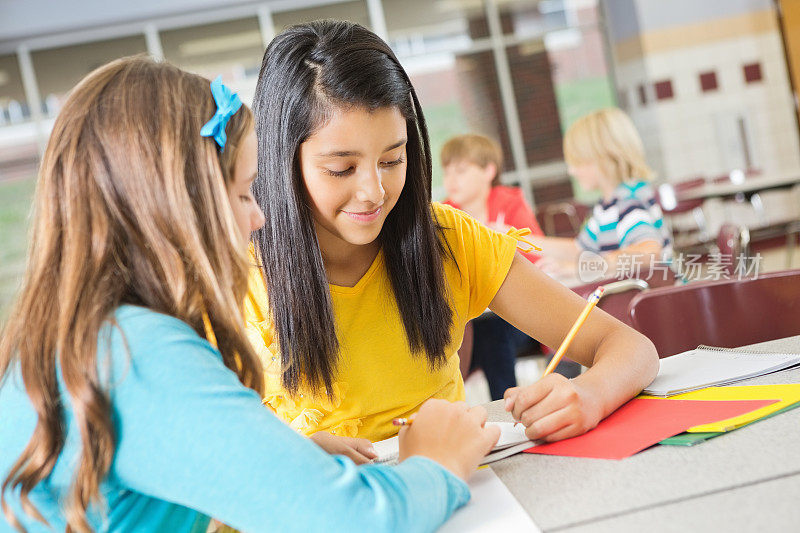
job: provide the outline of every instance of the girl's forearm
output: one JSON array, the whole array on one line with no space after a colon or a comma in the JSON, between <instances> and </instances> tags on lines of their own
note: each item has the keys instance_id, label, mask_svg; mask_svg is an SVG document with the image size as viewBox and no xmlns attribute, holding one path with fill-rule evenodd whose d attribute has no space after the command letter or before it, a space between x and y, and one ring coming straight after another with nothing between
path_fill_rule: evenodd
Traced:
<instances>
[{"instance_id":1,"label":"girl's forearm","mask_svg":"<svg viewBox=\"0 0 800 533\"><path fill-rule=\"evenodd\" d=\"M628 328L620 327L605 337L599 345L591 368L575 379L583 387L590 391L596 400L604 418L649 385L656 376L659 367L658 356L654 346L646 337Z\"/></svg>"}]
</instances>

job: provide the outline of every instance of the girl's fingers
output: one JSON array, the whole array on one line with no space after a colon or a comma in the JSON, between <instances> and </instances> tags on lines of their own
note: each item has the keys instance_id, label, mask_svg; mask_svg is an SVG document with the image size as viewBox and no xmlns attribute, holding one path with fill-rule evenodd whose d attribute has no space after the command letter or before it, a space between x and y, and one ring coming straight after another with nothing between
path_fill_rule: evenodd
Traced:
<instances>
[{"instance_id":1,"label":"girl's fingers","mask_svg":"<svg viewBox=\"0 0 800 533\"><path fill-rule=\"evenodd\" d=\"M361 464L368 463L377 458L377 454L374 449L371 442L367 439L348 437L341 437L331 436L336 443L335 450L328 453L335 453L344 455L350 458L357 464Z\"/></svg>"},{"instance_id":2,"label":"girl's fingers","mask_svg":"<svg viewBox=\"0 0 800 533\"><path fill-rule=\"evenodd\" d=\"M513 408L512 413L515 420L520 421L522 413L540 401L548 395L555 385L557 378L546 377L520 390L516 397Z\"/></svg>"},{"instance_id":3,"label":"girl's fingers","mask_svg":"<svg viewBox=\"0 0 800 533\"><path fill-rule=\"evenodd\" d=\"M528 427L526 429L525 433L528 438L532 440L538 440L543 439L552 434L572 424L573 422L570 408L567 407L548 415L543 418L538 420Z\"/></svg>"},{"instance_id":4,"label":"girl's fingers","mask_svg":"<svg viewBox=\"0 0 800 533\"><path fill-rule=\"evenodd\" d=\"M544 440L548 442L553 442L581 435L583 432L579 424L570 424L557 431L550 434Z\"/></svg>"},{"instance_id":5,"label":"girl's fingers","mask_svg":"<svg viewBox=\"0 0 800 533\"><path fill-rule=\"evenodd\" d=\"M565 395L554 389L543 398L521 413L518 420L527 427L538 420L543 418L550 414L558 411L568 406L569 402Z\"/></svg>"},{"instance_id":6,"label":"girl's fingers","mask_svg":"<svg viewBox=\"0 0 800 533\"><path fill-rule=\"evenodd\" d=\"M360 453L371 460L377 458L377 453L376 453L372 444L369 440L365 439L356 439L355 449Z\"/></svg>"},{"instance_id":7,"label":"girl's fingers","mask_svg":"<svg viewBox=\"0 0 800 533\"><path fill-rule=\"evenodd\" d=\"M351 459L355 464L359 465L369 463L373 460L367 457L355 449L348 446L343 452L343 454Z\"/></svg>"},{"instance_id":8,"label":"girl's fingers","mask_svg":"<svg viewBox=\"0 0 800 533\"><path fill-rule=\"evenodd\" d=\"M484 455L489 453L498 441L501 434L501 430L499 426L491 426L487 427L484 427L483 435L485 436L486 440L485 442L486 446L484 453Z\"/></svg>"},{"instance_id":9,"label":"girl's fingers","mask_svg":"<svg viewBox=\"0 0 800 533\"><path fill-rule=\"evenodd\" d=\"M481 427L485 427L485 424L488 419L488 412L482 406L476 406L469 409L469 414L479 423Z\"/></svg>"},{"instance_id":10,"label":"girl's fingers","mask_svg":"<svg viewBox=\"0 0 800 533\"><path fill-rule=\"evenodd\" d=\"M513 387L506 390L504 394L504 408L506 411L510 411L513 409L516 397L520 389L519 387Z\"/></svg>"}]
</instances>

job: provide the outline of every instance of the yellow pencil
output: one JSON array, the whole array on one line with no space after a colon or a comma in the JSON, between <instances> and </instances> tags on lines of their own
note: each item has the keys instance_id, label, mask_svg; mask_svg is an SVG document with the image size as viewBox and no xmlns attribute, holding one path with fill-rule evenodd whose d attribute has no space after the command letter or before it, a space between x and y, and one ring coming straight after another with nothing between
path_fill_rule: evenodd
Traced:
<instances>
[{"instance_id":1,"label":"yellow pencil","mask_svg":"<svg viewBox=\"0 0 800 533\"><path fill-rule=\"evenodd\" d=\"M550 362L543 374L545 376L552 373L564 355L569 346L591 311L595 306L604 292L604 287L600 286L588 298L587 304L575 322Z\"/></svg>"}]
</instances>

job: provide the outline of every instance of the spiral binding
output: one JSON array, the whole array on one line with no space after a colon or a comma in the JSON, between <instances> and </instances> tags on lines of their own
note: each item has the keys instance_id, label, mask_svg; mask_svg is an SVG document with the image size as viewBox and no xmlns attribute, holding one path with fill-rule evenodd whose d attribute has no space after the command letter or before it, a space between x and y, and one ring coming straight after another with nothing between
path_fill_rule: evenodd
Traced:
<instances>
[{"instance_id":1,"label":"spiral binding","mask_svg":"<svg viewBox=\"0 0 800 533\"><path fill-rule=\"evenodd\" d=\"M731 353L741 355L752 355L756 356L769 355L777 355L790 356L793 354L783 353L777 353L773 351L757 350L739 347L733 348L716 347L701 344L697 346L696 350L704 350L719 353Z\"/></svg>"}]
</instances>

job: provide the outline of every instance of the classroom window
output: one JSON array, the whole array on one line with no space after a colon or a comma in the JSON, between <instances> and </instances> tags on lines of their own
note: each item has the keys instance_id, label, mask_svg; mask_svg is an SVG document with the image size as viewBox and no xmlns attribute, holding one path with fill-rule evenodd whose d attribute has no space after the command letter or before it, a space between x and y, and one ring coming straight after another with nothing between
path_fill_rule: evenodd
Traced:
<instances>
[{"instance_id":1,"label":"classroom window","mask_svg":"<svg viewBox=\"0 0 800 533\"><path fill-rule=\"evenodd\" d=\"M557 8L561 5L564 27L547 33L542 40L551 71L561 129L563 133L579 118L591 112L618 104L617 95L609 74L610 66L606 60L604 39L602 34L599 7L588 2L538 2L539 9L545 10L549 9L554 10L551 20L559 20Z\"/></svg>"},{"instance_id":2,"label":"classroom window","mask_svg":"<svg viewBox=\"0 0 800 533\"><path fill-rule=\"evenodd\" d=\"M165 59L184 69L201 75L209 79L222 75L224 82L238 93L244 103L250 106L264 49L262 37L257 17L243 18L189 27L160 31L160 37Z\"/></svg>"},{"instance_id":3,"label":"classroom window","mask_svg":"<svg viewBox=\"0 0 800 533\"><path fill-rule=\"evenodd\" d=\"M558 164L563 162L563 134L575 120L595 110L616 105L616 94L609 75L610 66L606 62L606 44L601 30L602 20L598 0L504 0L493 2L497 9L511 76L511 82L521 136L521 146L526 166L543 177L556 178L548 183L537 184L529 182L537 204L573 196L590 203L595 199L575 183L571 192L568 187L566 169ZM497 127L506 157L503 170L519 172L521 182L525 179L512 156L509 135L501 98L490 100L496 119L485 115L482 127ZM494 59L488 50L486 72L494 71ZM470 29L483 30L479 23ZM465 6L473 2L458 2ZM473 33L473 38L485 33Z\"/></svg>"},{"instance_id":4,"label":"classroom window","mask_svg":"<svg viewBox=\"0 0 800 533\"><path fill-rule=\"evenodd\" d=\"M509 0L498 3L502 27L507 39L514 37L518 45L508 45L507 52L514 81L518 109L525 139L527 160L530 165L562 158L560 136L575 120L595 110L616 104L616 95L609 76L601 27L600 11L596 1L573 2L562 0Z\"/></svg>"},{"instance_id":5,"label":"classroom window","mask_svg":"<svg viewBox=\"0 0 800 533\"><path fill-rule=\"evenodd\" d=\"M132 36L34 51L31 55L45 116L55 117L68 92L85 76L95 69L117 58L146 52L146 44L143 35Z\"/></svg>"},{"instance_id":6,"label":"classroom window","mask_svg":"<svg viewBox=\"0 0 800 533\"><path fill-rule=\"evenodd\" d=\"M546 33L561 30L575 25L571 8L564 0L537 1L531 0L513 0L505 2L498 2L502 17L506 21L503 25L503 33L512 34L518 38L525 39L533 37L540 37ZM589 3L584 2L588 7Z\"/></svg>"},{"instance_id":7,"label":"classroom window","mask_svg":"<svg viewBox=\"0 0 800 533\"><path fill-rule=\"evenodd\" d=\"M718 89L718 83L716 73L715 71L707 71L699 74L699 80L702 93L703 92L707 92L714 91Z\"/></svg>"},{"instance_id":8,"label":"classroom window","mask_svg":"<svg viewBox=\"0 0 800 533\"><path fill-rule=\"evenodd\" d=\"M550 73L550 78L556 101L556 113L552 113L552 107L539 105L545 84L533 76L526 81L516 73L525 74L529 69L524 62L518 65L515 75L521 117L529 166L550 161L563 160L563 134L577 119L599 109L628 104L619 99L610 75L611 66L607 60L607 45L603 34L601 8L598 1L549 0L534 2L516 2L539 12L536 16L520 14L515 20L515 34L521 35L524 20L532 27L536 24L547 31L538 41L534 38L527 41L532 58L543 47L542 60ZM586 190L571 176L572 193L565 181L534 185L534 193L538 203L561 200L574 196L579 202L592 203L598 199L595 192ZM515 5L511 0L506 5Z\"/></svg>"},{"instance_id":9,"label":"classroom window","mask_svg":"<svg viewBox=\"0 0 800 533\"><path fill-rule=\"evenodd\" d=\"M288 26L323 19L330 19L345 20L357 23L367 28L371 28L368 10L365 0L356 0L352 1L333 2L306 8L275 12L272 16L276 32L280 32ZM413 10L409 15L414 15Z\"/></svg>"},{"instance_id":10,"label":"classroom window","mask_svg":"<svg viewBox=\"0 0 800 533\"><path fill-rule=\"evenodd\" d=\"M384 0L383 4L389 43L411 79L424 111L429 133L433 159L432 194L435 199L443 199L445 194L439 157L442 146L450 137L472 131L485 134L500 139L497 114L503 110L486 101L486 94L500 95L491 50L484 49L472 52L476 43L488 35L484 6L479 2L460 7L443 0L408 0L404 2ZM491 123L493 127L481 127L486 123Z\"/></svg>"},{"instance_id":11,"label":"classroom window","mask_svg":"<svg viewBox=\"0 0 800 533\"><path fill-rule=\"evenodd\" d=\"M573 3L562 1L510 0L496 3L511 77L511 87L521 132L522 150L528 167L533 168L564 159L561 147L563 131L580 116L599 108L615 105L616 96L609 79L596 0ZM410 75L420 97L429 125L434 162L443 142L452 135L468 132L482 133L499 140L504 152L503 171L510 173L519 171L512 150L510 128L507 123L487 13L487 4L482 0L455 3L450 0L383 0L389 42ZM434 196L442 192L440 168L434 163Z\"/></svg>"},{"instance_id":12,"label":"classroom window","mask_svg":"<svg viewBox=\"0 0 800 533\"><path fill-rule=\"evenodd\" d=\"M19 63L16 54L11 54L7 55L0 55L0 126L22 122L29 118L29 113L26 113L28 107L21 76L19 69Z\"/></svg>"}]
</instances>

